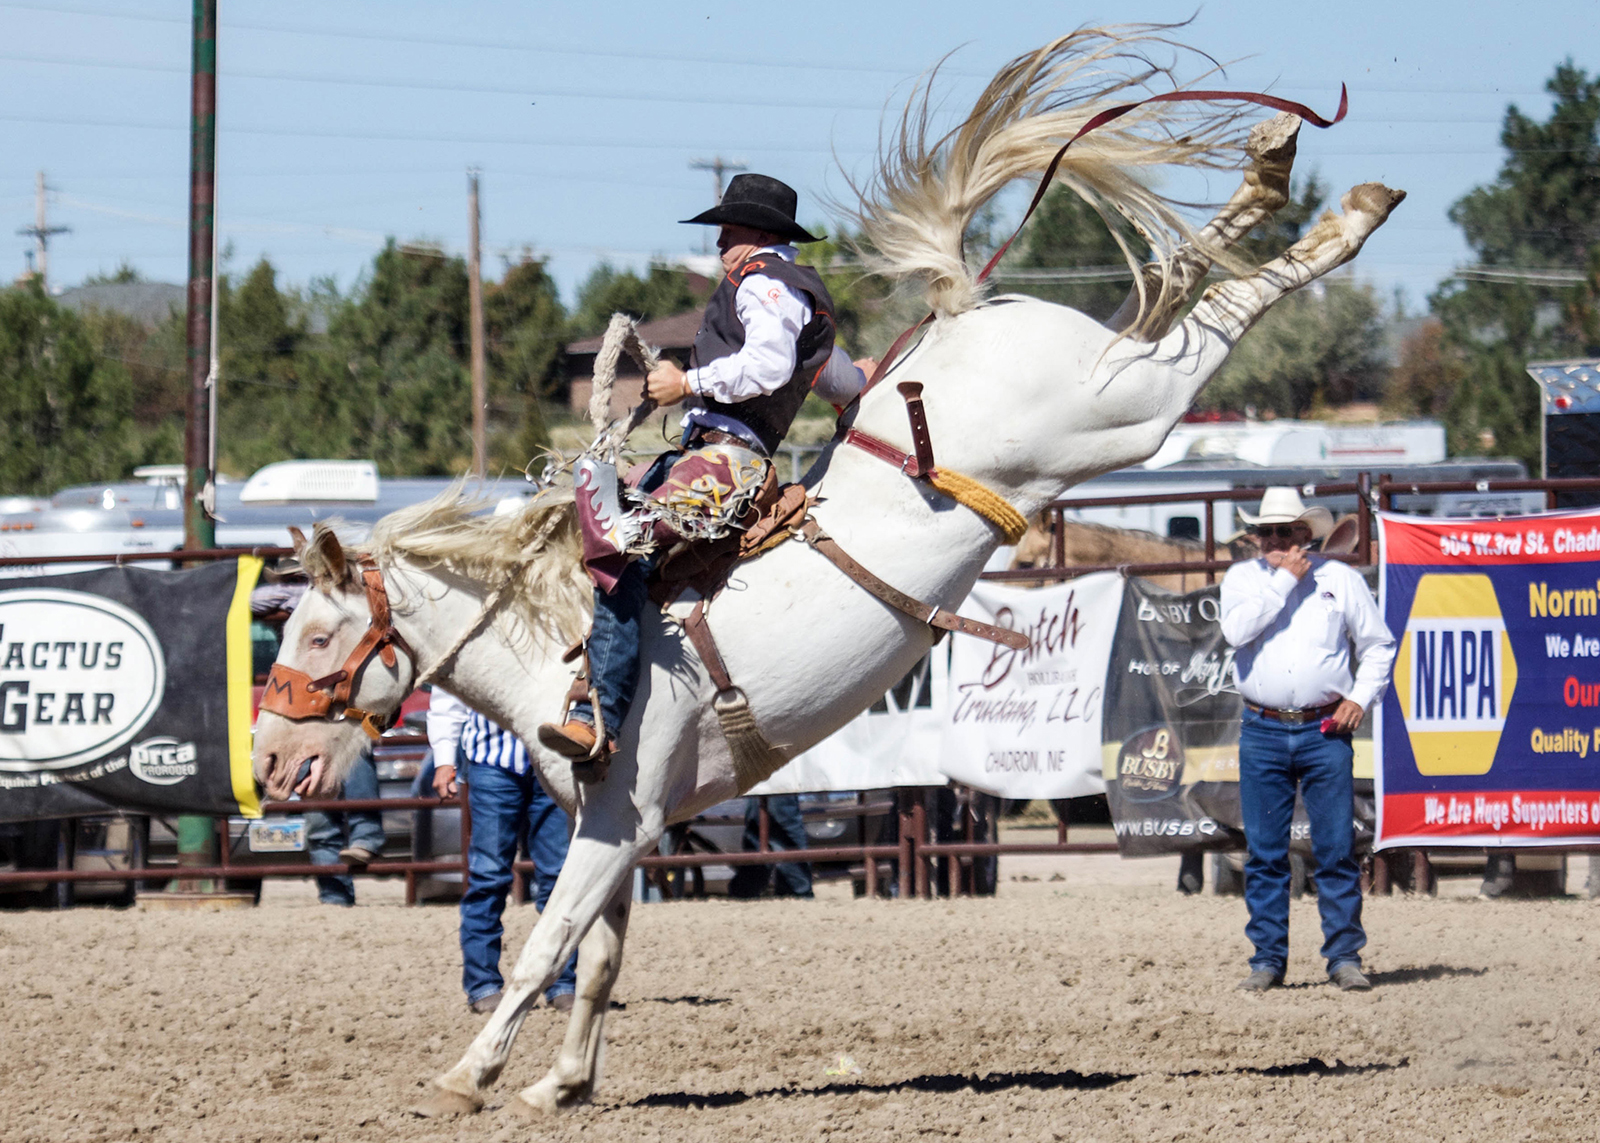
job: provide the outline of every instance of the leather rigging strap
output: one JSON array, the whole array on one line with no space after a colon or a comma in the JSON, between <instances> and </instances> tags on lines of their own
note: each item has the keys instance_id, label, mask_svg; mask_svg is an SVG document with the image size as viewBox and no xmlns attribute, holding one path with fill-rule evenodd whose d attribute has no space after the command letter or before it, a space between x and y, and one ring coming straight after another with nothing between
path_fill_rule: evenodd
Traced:
<instances>
[{"instance_id":1,"label":"leather rigging strap","mask_svg":"<svg viewBox=\"0 0 1600 1143\"><path fill-rule=\"evenodd\" d=\"M824 532L814 518L808 518L799 528L799 537L818 551L856 583L883 602L918 621L939 629L973 635L1018 650L1026 650L1032 643L1025 633L965 618L921 601L903 592L884 581L851 557L830 537Z\"/></svg>"}]
</instances>

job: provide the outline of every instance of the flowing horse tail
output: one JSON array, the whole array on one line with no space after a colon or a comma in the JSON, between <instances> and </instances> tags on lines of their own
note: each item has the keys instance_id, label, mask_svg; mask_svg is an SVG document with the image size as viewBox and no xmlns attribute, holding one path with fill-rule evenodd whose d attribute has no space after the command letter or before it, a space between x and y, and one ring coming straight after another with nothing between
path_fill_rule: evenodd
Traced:
<instances>
[{"instance_id":1,"label":"flowing horse tail","mask_svg":"<svg viewBox=\"0 0 1600 1143\"><path fill-rule=\"evenodd\" d=\"M931 143L933 71L913 91L870 182L852 186L859 205L848 212L862 233L861 256L870 271L923 283L931 310L939 316L961 313L981 301L983 287L965 260L964 235L983 205L1014 179L1041 174L1064 143L1098 113L1157 92L1184 89L1220 70L1216 62L1166 35L1173 25L1127 25L1104 28L1083 28L1009 62L992 79L965 120ZM1176 202L1154 191L1139 176L1144 169L1168 165L1232 170L1243 166L1247 109L1200 102L1159 102L1144 105L1080 139L1063 157L1055 177L1098 212L1122 249L1143 298L1145 288L1138 253L1128 244L1128 223L1150 244L1157 267L1158 297L1144 297L1144 306L1155 304L1167 285L1173 251L1198 236L1179 214ZM1151 51L1169 51L1176 60L1200 59L1200 74L1186 84L1177 77L1177 62L1161 64L1150 59ZM1233 266L1219 250L1214 260Z\"/></svg>"}]
</instances>

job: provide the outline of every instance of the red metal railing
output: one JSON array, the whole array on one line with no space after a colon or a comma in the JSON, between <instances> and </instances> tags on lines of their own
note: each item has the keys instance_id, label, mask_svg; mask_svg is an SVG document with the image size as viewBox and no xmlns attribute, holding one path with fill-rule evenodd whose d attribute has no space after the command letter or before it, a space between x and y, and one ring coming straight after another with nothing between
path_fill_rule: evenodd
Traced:
<instances>
[{"instance_id":1,"label":"red metal railing","mask_svg":"<svg viewBox=\"0 0 1600 1143\"><path fill-rule=\"evenodd\" d=\"M1063 580L1098 571L1118 571L1128 575L1206 574L1208 584L1232 562L1216 559L1215 504L1259 500L1265 488L1231 489L1056 500L1044 512L1052 537L1049 566L988 573L982 578L999 581ZM860 863L867 896L877 896L883 861L895 864L899 897L928 897L934 892L935 862L945 858L945 891L954 895L976 888L975 859L999 855L1116 853L1115 842L1069 842L1064 821L1053 844L977 841L977 816L972 809L972 792L956 786L965 841L930 841L928 802L933 788L896 790L897 839L895 844L828 846L798 851L772 851L765 798L759 807L759 846L755 852L654 854L640 860L641 867L659 871L802 861ZM461 799L403 799L299 801L264 805L264 814L301 813L316 810L461 809L463 855L451 861L379 861L366 866L232 863L226 819L219 819L221 860L213 867L144 866L123 870L27 870L0 872L0 885L28 883L139 880L180 877L185 881L314 875L345 872L361 875L403 875L407 882L407 903L415 902L417 877L431 873L458 873L467 878L466 853L470 839L470 811ZM1070 509L1203 502L1204 560L1065 567L1063 513ZM1373 564L1373 511L1389 509L1394 495L1543 491L1550 509L1559 493L1600 491L1600 478L1524 479L1411 483L1362 474L1357 481L1298 485L1305 497L1356 496L1359 547L1355 554L1335 557L1365 568ZM0 567L156 561L199 562L248 554L271 558L292 554L292 549L279 547L128 553L117 555L0 558ZM861 816L888 808L885 803L817 811L813 816ZM422 736L397 736L384 740L391 745L423 744ZM1375 856L1374 881L1388 882L1382 855ZM532 872L531 863L519 862L518 872ZM726 819L701 819L702 824L722 824Z\"/></svg>"}]
</instances>

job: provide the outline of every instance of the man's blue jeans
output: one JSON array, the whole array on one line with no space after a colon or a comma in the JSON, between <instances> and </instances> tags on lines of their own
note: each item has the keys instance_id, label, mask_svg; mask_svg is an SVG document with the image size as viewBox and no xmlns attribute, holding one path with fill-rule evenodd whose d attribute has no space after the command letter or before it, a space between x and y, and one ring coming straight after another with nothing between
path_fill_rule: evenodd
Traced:
<instances>
[{"instance_id":1,"label":"man's blue jeans","mask_svg":"<svg viewBox=\"0 0 1600 1143\"><path fill-rule=\"evenodd\" d=\"M313 865L339 864L339 851L346 845L363 847L374 853L380 853L386 841L380 813L369 811L355 812L307 813L307 848ZM363 752L357 759L344 783L341 796L348 799L377 799L380 795L375 767L371 754ZM352 907L355 902L354 881L348 874L317 876L319 902Z\"/></svg>"},{"instance_id":2,"label":"man's blue jeans","mask_svg":"<svg viewBox=\"0 0 1600 1143\"><path fill-rule=\"evenodd\" d=\"M1289 840L1297 783L1310 821L1317 899L1325 939L1321 951L1330 972L1345 963L1359 964L1366 937L1361 925L1359 866L1354 854L1351 738L1322 734L1318 722L1288 726L1245 709L1240 740L1240 797L1248 850L1244 889L1249 918L1246 933L1256 949L1249 966L1281 973L1287 965L1290 886Z\"/></svg>"},{"instance_id":3,"label":"man's blue jeans","mask_svg":"<svg viewBox=\"0 0 1600 1143\"><path fill-rule=\"evenodd\" d=\"M463 984L469 1004L504 989L499 966L502 947L502 914L513 879L513 863L522 840L535 867L535 904L542 912L564 863L568 846L568 818L541 787L532 769L520 775L498 766L468 762L462 771L471 818L471 835L468 858L469 883L460 903L460 940L463 957ZM576 991L576 953L553 984L546 989L547 998Z\"/></svg>"},{"instance_id":4,"label":"man's blue jeans","mask_svg":"<svg viewBox=\"0 0 1600 1143\"><path fill-rule=\"evenodd\" d=\"M772 865L744 865L737 868L728 888L729 897L757 898L775 877L775 895L813 899L812 870L810 862L789 862ZM798 794L772 795L767 798L769 818L769 845L774 850L804 850L808 845ZM745 819L741 849L752 852L759 849L759 797L746 797L745 802Z\"/></svg>"}]
</instances>

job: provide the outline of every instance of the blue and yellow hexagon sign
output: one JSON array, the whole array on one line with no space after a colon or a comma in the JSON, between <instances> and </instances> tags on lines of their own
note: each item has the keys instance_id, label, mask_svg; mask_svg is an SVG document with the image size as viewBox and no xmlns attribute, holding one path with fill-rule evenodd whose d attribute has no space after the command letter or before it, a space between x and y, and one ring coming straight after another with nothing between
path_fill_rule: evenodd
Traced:
<instances>
[{"instance_id":1,"label":"blue and yellow hexagon sign","mask_svg":"<svg viewBox=\"0 0 1600 1143\"><path fill-rule=\"evenodd\" d=\"M1418 772L1428 776L1485 774L1492 768L1517 680L1517 665L1493 584L1487 574L1432 574L1421 575L1394 665L1394 684Z\"/></svg>"}]
</instances>

